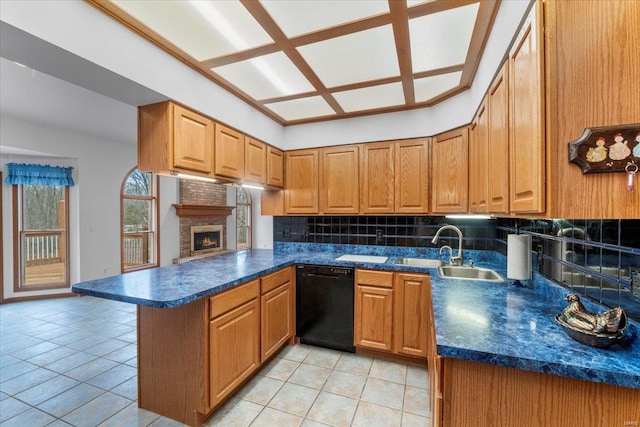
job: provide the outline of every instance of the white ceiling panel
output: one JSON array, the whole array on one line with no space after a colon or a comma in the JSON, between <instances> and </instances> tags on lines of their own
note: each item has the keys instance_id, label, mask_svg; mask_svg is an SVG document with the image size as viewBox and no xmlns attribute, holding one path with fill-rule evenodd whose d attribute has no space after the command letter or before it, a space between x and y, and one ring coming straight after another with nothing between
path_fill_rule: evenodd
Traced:
<instances>
[{"instance_id":1,"label":"white ceiling panel","mask_svg":"<svg viewBox=\"0 0 640 427\"><path fill-rule=\"evenodd\" d=\"M260 0L264 7L287 36L291 37L346 23L379 14L389 12L388 2L384 0L309 0L301 1L279 0Z\"/></svg>"},{"instance_id":2,"label":"white ceiling panel","mask_svg":"<svg viewBox=\"0 0 640 427\"><path fill-rule=\"evenodd\" d=\"M465 62L479 6L479 2L469 5L441 12L412 19L409 22L412 65L414 73L442 68L460 64Z\"/></svg>"},{"instance_id":3,"label":"white ceiling panel","mask_svg":"<svg viewBox=\"0 0 640 427\"><path fill-rule=\"evenodd\" d=\"M302 119L310 117L317 117L333 115L336 113L334 111L321 96L313 96L315 97L302 98L298 99L267 104L264 106L266 107L284 119L289 121Z\"/></svg>"},{"instance_id":4,"label":"white ceiling panel","mask_svg":"<svg viewBox=\"0 0 640 427\"><path fill-rule=\"evenodd\" d=\"M298 48L300 53L318 76L327 87L333 87L357 82L366 81L399 75L399 70L393 32L390 24L380 27L304 46Z\"/></svg>"},{"instance_id":5,"label":"white ceiling panel","mask_svg":"<svg viewBox=\"0 0 640 427\"><path fill-rule=\"evenodd\" d=\"M282 96L298 94L312 91L314 88L311 84L285 54L280 52L215 68L212 70L253 98L258 100Z\"/></svg>"},{"instance_id":6,"label":"white ceiling panel","mask_svg":"<svg viewBox=\"0 0 640 427\"><path fill-rule=\"evenodd\" d=\"M345 111L350 112L401 105L405 103L403 88L401 81L396 83L374 86L351 90L333 93L334 97Z\"/></svg>"},{"instance_id":7,"label":"white ceiling panel","mask_svg":"<svg viewBox=\"0 0 640 427\"><path fill-rule=\"evenodd\" d=\"M116 5L135 18L199 61L274 42L266 32L238 1L186 0L167 0L151 2L147 0L112 0Z\"/></svg>"},{"instance_id":8,"label":"white ceiling panel","mask_svg":"<svg viewBox=\"0 0 640 427\"><path fill-rule=\"evenodd\" d=\"M415 98L416 102L425 102L441 94L458 86L463 72L456 72L445 74L415 80L414 83Z\"/></svg>"}]
</instances>

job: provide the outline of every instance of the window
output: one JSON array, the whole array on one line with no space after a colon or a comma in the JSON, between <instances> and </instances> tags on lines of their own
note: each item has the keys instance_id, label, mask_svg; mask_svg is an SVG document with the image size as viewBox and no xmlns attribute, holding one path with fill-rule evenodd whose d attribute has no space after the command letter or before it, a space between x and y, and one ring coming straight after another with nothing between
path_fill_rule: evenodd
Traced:
<instances>
[{"instance_id":1,"label":"window","mask_svg":"<svg viewBox=\"0 0 640 427\"><path fill-rule=\"evenodd\" d=\"M17 184L13 187L13 205L15 221L14 226L14 264L15 277L14 284L14 292L27 291L69 287L69 238L68 234L69 224L69 187L61 185Z\"/></svg>"},{"instance_id":2,"label":"window","mask_svg":"<svg viewBox=\"0 0 640 427\"><path fill-rule=\"evenodd\" d=\"M158 200L157 193L158 179L150 173L143 173L134 168L126 177L122 185L121 196L121 269L123 273L130 271L154 267L158 266L158 245L157 220Z\"/></svg>"},{"instance_id":3,"label":"window","mask_svg":"<svg viewBox=\"0 0 640 427\"><path fill-rule=\"evenodd\" d=\"M238 187L236 189L236 218L237 222L236 226L237 230L237 250L248 249L252 248L251 235L251 200L250 195L244 188Z\"/></svg>"}]
</instances>

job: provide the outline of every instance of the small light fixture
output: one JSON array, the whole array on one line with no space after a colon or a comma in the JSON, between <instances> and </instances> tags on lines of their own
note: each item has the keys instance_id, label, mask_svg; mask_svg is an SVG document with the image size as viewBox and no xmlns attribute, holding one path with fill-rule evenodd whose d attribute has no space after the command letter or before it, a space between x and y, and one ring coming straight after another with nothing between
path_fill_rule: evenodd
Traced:
<instances>
[{"instance_id":1,"label":"small light fixture","mask_svg":"<svg viewBox=\"0 0 640 427\"><path fill-rule=\"evenodd\" d=\"M453 214L444 216L448 219L490 219L494 218L490 215L476 214Z\"/></svg>"},{"instance_id":2,"label":"small light fixture","mask_svg":"<svg viewBox=\"0 0 640 427\"><path fill-rule=\"evenodd\" d=\"M259 185L251 184L242 184L241 187L246 188L260 190L260 191L264 190L264 187Z\"/></svg>"},{"instance_id":3,"label":"small light fixture","mask_svg":"<svg viewBox=\"0 0 640 427\"><path fill-rule=\"evenodd\" d=\"M177 178L191 180L203 181L206 182L217 183L218 181L217 179L188 174L177 172L172 171L171 173L170 171L170 176Z\"/></svg>"}]
</instances>

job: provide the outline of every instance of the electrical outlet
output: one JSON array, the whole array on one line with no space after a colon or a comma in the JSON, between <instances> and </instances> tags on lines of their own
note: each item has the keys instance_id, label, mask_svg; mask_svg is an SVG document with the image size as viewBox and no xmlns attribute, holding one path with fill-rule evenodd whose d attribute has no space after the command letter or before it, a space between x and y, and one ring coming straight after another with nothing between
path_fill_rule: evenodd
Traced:
<instances>
[{"instance_id":1,"label":"electrical outlet","mask_svg":"<svg viewBox=\"0 0 640 427\"><path fill-rule=\"evenodd\" d=\"M384 240L383 231L382 229L376 229L376 240L378 241L382 241Z\"/></svg>"},{"instance_id":2,"label":"electrical outlet","mask_svg":"<svg viewBox=\"0 0 640 427\"><path fill-rule=\"evenodd\" d=\"M291 230L290 228L287 228L283 229L283 237L288 238L286 237L291 237Z\"/></svg>"},{"instance_id":3,"label":"electrical outlet","mask_svg":"<svg viewBox=\"0 0 640 427\"><path fill-rule=\"evenodd\" d=\"M640 267L630 267L630 287L631 295L635 300L640 301Z\"/></svg>"}]
</instances>

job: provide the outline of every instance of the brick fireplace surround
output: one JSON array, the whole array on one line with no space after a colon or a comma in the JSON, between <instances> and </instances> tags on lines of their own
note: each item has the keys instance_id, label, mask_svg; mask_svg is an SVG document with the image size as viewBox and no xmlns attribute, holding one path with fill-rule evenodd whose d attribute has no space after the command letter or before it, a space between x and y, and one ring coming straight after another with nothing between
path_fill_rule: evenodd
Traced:
<instances>
[{"instance_id":1,"label":"brick fireplace surround","mask_svg":"<svg viewBox=\"0 0 640 427\"><path fill-rule=\"evenodd\" d=\"M180 180L179 191L179 203L224 206L227 204L227 190L225 186L207 182L187 180ZM224 242L227 242L226 217L222 216L203 216L199 217L181 217L179 221L180 233L180 258L191 257L190 250L191 226L198 225L223 225L223 230Z\"/></svg>"}]
</instances>

